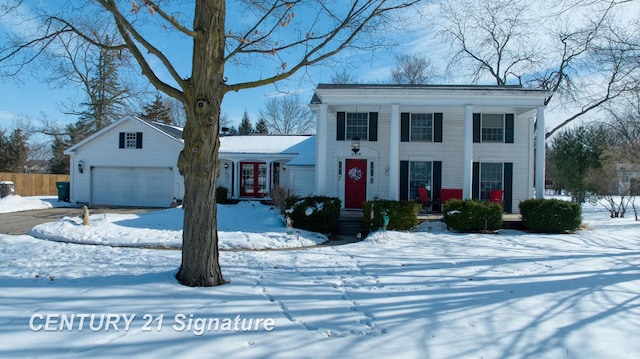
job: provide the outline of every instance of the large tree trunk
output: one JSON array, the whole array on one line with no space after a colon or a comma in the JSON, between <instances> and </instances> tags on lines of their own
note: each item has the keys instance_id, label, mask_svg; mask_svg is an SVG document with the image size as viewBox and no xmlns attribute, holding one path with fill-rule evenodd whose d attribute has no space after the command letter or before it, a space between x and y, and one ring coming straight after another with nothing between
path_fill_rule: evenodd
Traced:
<instances>
[{"instance_id":1,"label":"large tree trunk","mask_svg":"<svg viewBox=\"0 0 640 359\"><path fill-rule=\"evenodd\" d=\"M180 283L190 286L215 286L225 283L220 267L219 262L215 191L216 179L218 175L219 123L221 103L225 92L223 60L224 48L225 0L198 0L196 4L196 12L193 29L199 33L194 39L191 86L185 92L185 108L187 119L183 134L185 144L178 161L178 166L183 175L185 186L182 261L180 269L176 276Z\"/></svg>"}]
</instances>

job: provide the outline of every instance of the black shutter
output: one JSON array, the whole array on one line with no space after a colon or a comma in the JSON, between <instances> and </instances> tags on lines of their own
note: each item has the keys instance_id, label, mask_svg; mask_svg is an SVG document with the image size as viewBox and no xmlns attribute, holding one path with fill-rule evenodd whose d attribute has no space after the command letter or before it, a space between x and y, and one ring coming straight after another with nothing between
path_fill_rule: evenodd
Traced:
<instances>
[{"instance_id":1,"label":"black shutter","mask_svg":"<svg viewBox=\"0 0 640 359\"><path fill-rule=\"evenodd\" d=\"M405 200L405 201L409 199L409 161L400 161L400 182L399 186L400 192L400 200Z\"/></svg>"},{"instance_id":2,"label":"black shutter","mask_svg":"<svg viewBox=\"0 0 640 359\"><path fill-rule=\"evenodd\" d=\"M434 127L433 142L443 142L443 114L441 113L434 113Z\"/></svg>"},{"instance_id":3,"label":"black shutter","mask_svg":"<svg viewBox=\"0 0 640 359\"><path fill-rule=\"evenodd\" d=\"M369 136L368 140L371 141L377 141L378 125L378 113L376 112L370 112L369 115Z\"/></svg>"},{"instance_id":4,"label":"black shutter","mask_svg":"<svg viewBox=\"0 0 640 359\"><path fill-rule=\"evenodd\" d=\"M431 191L430 195L433 202L439 202L440 198L439 192L442 187L442 161L434 161L432 171L432 181Z\"/></svg>"},{"instance_id":5,"label":"black shutter","mask_svg":"<svg viewBox=\"0 0 640 359\"><path fill-rule=\"evenodd\" d=\"M401 142L409 142L409 138L410 120L409 122L410 114L408 113L401 113Z\"/></svg>"},{"instance_id":6,"label":"black shutter","mask_svg":"<svg viewBox=\"0 0 640 359\"><path fill-rule=\"evenodd\" d=\"M125 146L125 134L124 132L120 132L119 135L119 148L123 149Z\"/></svg>"},{"instance_id":7,"label":"black shutter","mask_svg":"<svg viewBox=\"0 0 640 359\"><path fill-rule=\"evenodd\" d=\"M339 141L343 141L345 140L346 122L346 116L345 112L337 112L337 129L336 134L337 132L336 140Z\"/></svg>"},{"instance_id":8,"label":"black shutter","mask_svg":"<svg viewBox=\"0 0 640 359\"><path fill-rule=\"evenodd\" d=\"M506 114L505 117L505 143L514 143L514 114Z\"/></svg>"},{"instance_id":9,"label":"black shutter","mask_svg":"<svg viewBox=\"0 0 640 359\"><path fill-rule=\"evenodd\" d=\"M513 163L504 163L504 175L503 173L504 179L503 187L504 193L503 191L504 211L507 213L513 213L512 203L513 199Z\"/></svg>"},{"instance_id":10,"label":"black shutter","mask_svg":"<svg viewBox=\"0 0 640 359\"><path fill-rule=\"evenodd\" d=\"M477 143L481 142L481 114L477 113L473 113L473 143Z\"/></svg>"},{"instance_id":11,"label":"black shutter","mask_svg":"<svg viewBox=\"0 0 640 359\"><path fill-rule=\"evenodd\" d=\"M137 149L141 149L143 144L142 139L143 141L143 133L141 132L137 132L136 135L136 147Z\"/></svg>"},{"instance_id":12,"label":"black shutter","mask_svg":"<svg viewBox=\"0 0 640 359\"><path fill-rule=\"evenodd\" d=\"M473 162L472 179L472 199L477 200L479 200L480 195L479 191L480 187L480 163L478 162Z\"/></svg>"}]
</instances>

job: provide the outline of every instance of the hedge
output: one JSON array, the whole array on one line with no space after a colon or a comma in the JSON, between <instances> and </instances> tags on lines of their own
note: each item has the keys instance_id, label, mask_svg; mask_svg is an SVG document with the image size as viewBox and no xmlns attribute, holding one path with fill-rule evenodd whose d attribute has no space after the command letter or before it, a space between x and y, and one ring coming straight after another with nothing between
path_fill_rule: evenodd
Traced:
<instances>
[{"instance_id":1,"label":"hedge","mask_svg":"<svg viewBox=\"0 0 640 359\"><path fill-rule=\"evenodd\" d=\"M466 200L453 199L448 201L444 205L444 221L448 228L458 232L474 232L493 231L501 229L503 221L503 209L500 204L486 201Z\"/></svg>"},{"instance_id":2,"label":"hedge","mask_svg":"<svg viewBox=\"0 0 640 359\"><path fill-rule=\"evenodd\" d=\"M530 199L520 202L519 207L522 218L523 226L528 230L533 232L550 233L558 233L571 232L577 230L581 224L581 205L578 203L569 202L557 199Z\"/></svg>"},{"instance_id":3,"label":"hedge","mask_svg":"<svg viewBox=\"0 0 640 359\"><path fill-rule=\"evenodd\" d=\"M386 212L389 217L389 221L387 229L392 230L403 230L407 231L412 229L419 224L418 213L422 205L414 201L401 201L377 200L375 201L369 201L364 204L363 211L363 219L365 227L371 231L380 230L383 226L383 212ZM373 208L373 219L371 219L371 214Z\"/></svg>"}]
</instances>

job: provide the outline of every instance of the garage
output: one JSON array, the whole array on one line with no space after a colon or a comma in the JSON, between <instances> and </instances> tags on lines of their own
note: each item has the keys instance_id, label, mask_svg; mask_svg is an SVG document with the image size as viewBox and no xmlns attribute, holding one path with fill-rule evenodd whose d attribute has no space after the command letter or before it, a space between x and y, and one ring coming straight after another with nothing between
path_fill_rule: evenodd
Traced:
<instances>
[{"instance_id":1,"label":"garage","mask_svg":"<svg viewBox=\"0 0 640 359\"><path fill-rule=\"evenodd\" d=\"M91 204L99 205L154 207L169 207L173 198L173 170L168 167L92 167L91 172Z\"/></svg>"}]
</instances>

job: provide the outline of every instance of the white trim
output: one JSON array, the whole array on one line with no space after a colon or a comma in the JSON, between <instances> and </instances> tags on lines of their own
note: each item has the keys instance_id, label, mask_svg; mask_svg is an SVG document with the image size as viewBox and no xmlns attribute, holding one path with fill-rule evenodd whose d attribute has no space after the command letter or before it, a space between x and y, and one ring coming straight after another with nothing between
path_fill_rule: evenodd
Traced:
<instances>
[{"instance_id":1,"label":"white trim","mask_svg":"<svg viewBox=\"0 0 640 359\"><path fill-rule=\"evenodd\" d=\"M535 176L536 198L540 199L544 198L545 182L545 151L546 153L545 142L546 137L545 128L545 115L543 106L538 106L536 119L537 123L536 132L536 151Z\"/></svg>"},{"instance_id":2,"label":"white trim","mask_svg":"<svg viewBox=\"0 0 640 359\"><path fill-rule=\"evenodd\" d=\"M463 170L463 183L462 187L463 191L463 199L472 199L472 179L473 157L473 105L465 105L464 129L464 133L463 164L462 162Z\"/></svg>"}]
</instances>

